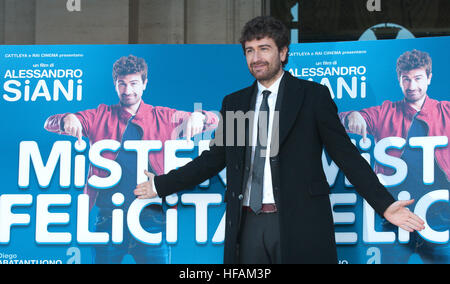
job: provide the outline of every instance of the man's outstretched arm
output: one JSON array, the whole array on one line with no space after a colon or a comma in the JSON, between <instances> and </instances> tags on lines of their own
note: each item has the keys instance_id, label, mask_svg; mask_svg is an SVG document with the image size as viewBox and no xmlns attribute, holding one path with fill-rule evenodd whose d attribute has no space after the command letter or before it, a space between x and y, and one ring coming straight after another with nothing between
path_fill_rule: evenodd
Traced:
<instances>
[{"instance_id":1,"label":"man's outstretched arm","mask_svg":"<svg viewBox=\"0 0 450 284\"><path fill-rule=\"evenodd\" d=\"M360 154L356 147L352 143L339 119L337 112L337 108L329 93L327 88L323 87L317 96L316 107L316 116L318 123L319 132L325 147L333 160L343 171L360 195L374 208L377 213L385 218L394 225L398 226L407 231L420 230L424 230L424 222L416 215L411 212L406 207L414 202L414 200L404 201L396 201L379 181L369 164Z\"/></svg>"}]
</instances>

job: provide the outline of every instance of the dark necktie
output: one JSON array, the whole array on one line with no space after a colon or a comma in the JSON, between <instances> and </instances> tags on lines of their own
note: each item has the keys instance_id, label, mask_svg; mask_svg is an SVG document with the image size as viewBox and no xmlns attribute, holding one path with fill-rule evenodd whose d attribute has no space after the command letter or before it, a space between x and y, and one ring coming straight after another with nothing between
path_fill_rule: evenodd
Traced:
<instances>
[{"instance_id":1,"label":"dark necktie","mask_svg":"<svg viewBox=\"0 0 450 284\"><path fill-rule=\"evenodd\" d=\"M257 142L255 149L253 163L252 177L250 199L250 207L254 213L258 214L262 208L263 190L264 172L266 156L265 154L267 146L268 130L269 113L268 98L271 92L267 90L262 92L263 98L260 108L258 117Z\"/></svg>"}]
</instances>

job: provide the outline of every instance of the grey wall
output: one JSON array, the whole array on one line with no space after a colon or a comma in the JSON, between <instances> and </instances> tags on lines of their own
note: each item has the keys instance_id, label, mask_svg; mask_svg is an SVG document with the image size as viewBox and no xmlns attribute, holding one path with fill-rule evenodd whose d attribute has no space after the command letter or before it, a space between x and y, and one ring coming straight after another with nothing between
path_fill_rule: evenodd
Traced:
<instances>
[{"instance_id":1,"label":"grey wall","mask_svg":"<svg viewBox=\"0 0 450 284\"><path fill-rule=\"evenodd\" d=\"M267 1L261 0L81 0L81 11L68 12L66 5L67 0L0 0L0 42L4 44L111 44L144 43L179 44L238 43L240 31L245 23L250 19L262 14Z\"/></svg>"}]
</instances>

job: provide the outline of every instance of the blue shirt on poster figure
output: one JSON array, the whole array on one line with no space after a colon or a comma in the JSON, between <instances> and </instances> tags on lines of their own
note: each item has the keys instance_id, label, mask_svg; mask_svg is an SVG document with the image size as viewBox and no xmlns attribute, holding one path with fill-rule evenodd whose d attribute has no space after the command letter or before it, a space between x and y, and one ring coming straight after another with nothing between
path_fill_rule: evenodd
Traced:
<instances>
[{"instance_id":1,"label":"blue shirt on poster figure","mask_svg":"<svg viewBox=\"0 0 450 284\"><path fill-rule=\"evenodd\" d=\"M118 184L112 188L105 190L99 190L99 195L96 201L96 206L101 209L106 209L111 210L115 208L111 201L114 194L119 192L124 195L125 199L123 206L123 210L127 211L132 202L136 199L133 192L137 184L137 156L135 151L126 151L124 148L125 141L132 140L142 140L142 130L136 124L132 123L134 116L132 116L128 122L122 137L121 146L115 160L122 168L122 175ZM148 168L148 172L154 173L149 163Z\"/></svg>"},{"instance_id":2,"label":"blue shirt on poster figure","mask_svg":"<svg viewBox=\"0 0 450 284\"><path fill-rule=\"evenodd\" d=\"M132 203L136 198L133 192L137 184L137 153L133 151L125 151L123 146L126 140L142 140L142 129L132 122L134 115L128 122L122 138L122 143L115 161L120 164L122 171L122 176L120 182L113 188L99 191L99 195L95 204L99 207L99 213L96 224L96 231L101 232L109 232L111 235L112 225L112 210L116 208L111 202L113 194L118 193L123 194L125 202L122 206L125 214ZM131 255L136 263L145 264L160 264L169 263L170 255L170 249L167 245L163 243L159 245L147 245L142 243L137 240L126 229L122 244L116 244L98 245L94 246L94 259L95 263L106 263L110 264L122 262L125 255ZM163 207L159 205L152 205L143 209L140 218L140 223L145 230L150 233L164 232L166 222ZM149 164L149 172L154 173ZM123 227L128 229L128 226Z\"/></svg>"}]
</instances>

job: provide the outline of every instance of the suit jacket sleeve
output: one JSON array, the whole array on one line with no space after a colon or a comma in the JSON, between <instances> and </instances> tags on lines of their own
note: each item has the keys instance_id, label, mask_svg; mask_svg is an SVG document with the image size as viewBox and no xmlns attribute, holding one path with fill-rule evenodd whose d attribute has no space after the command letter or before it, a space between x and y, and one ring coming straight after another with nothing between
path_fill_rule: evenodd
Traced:
<instances>
[{"instance_id":1,"label":"suit jacket sleeve","mask_svg":"<svg viewBox=\"0 0 450 284\"><path fill-rule=\"evenodd\" d=\"M315 112L319 133L327 151L333 160L345 174L360 195L370 204L379 215L383 216L385 210L396 200L388 192L385 187L381 184L369 164L361 155L350 139L340 121L337 111L337 107L331 97L327 87L320 86L320 91L316 96Z\"/></svg>"},{"instance_id":2,"label":"suit jacket sleeve","mask_svg":"<svg viewBox=\"0 0 450 284\"><path fill-rule=\"evenodd\" d=\"M215 136L210 145L210 149L202 152L202 154L184 166L170 172L164 175L156 176L154 180L154 185L159 197L164 197L187 188L193 187L218 174L225 166L225 146L223 145L225 128L225 119L224 119L220 119L218 128L216 129ZM226 107L226 97L222 104L222 108L220 112L222 118L224 118L224 115ZM220 139L222 141L216 141Z\"/></svg>"}]
</instances>

